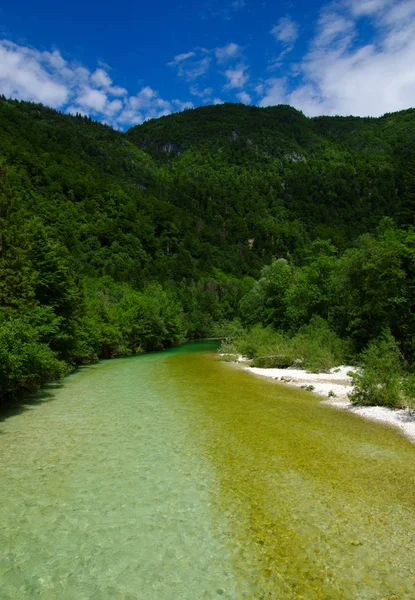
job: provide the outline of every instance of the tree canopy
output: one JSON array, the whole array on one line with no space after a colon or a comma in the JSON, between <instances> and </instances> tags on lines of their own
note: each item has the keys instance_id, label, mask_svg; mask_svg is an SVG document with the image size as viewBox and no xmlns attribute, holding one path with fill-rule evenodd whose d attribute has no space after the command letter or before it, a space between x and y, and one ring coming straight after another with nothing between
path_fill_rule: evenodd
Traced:
<instances>
[{"instance_id":1,"label":"tree canopy","mask_svg":"<svg viewBox=\"0 0 415 600\"><path fill-rule=\"evenodd\" d=\"M407 361L414 361L414 235L413 224L415 193L415 110L411 109L379 118L331 117L308 118L289 106L262 108L233 104L204 107L146 122L123 133L85 117L64 115L43 106L0 98L0 353L2 360L0 403L21 392L33 389L79 364L107 357L163 348L189 338L211 335L216 323L239 317L248 325L259 323L294 335L318 316L339 335L351 340L357 353L389 327Z\"/></svg>"}]
</instances>

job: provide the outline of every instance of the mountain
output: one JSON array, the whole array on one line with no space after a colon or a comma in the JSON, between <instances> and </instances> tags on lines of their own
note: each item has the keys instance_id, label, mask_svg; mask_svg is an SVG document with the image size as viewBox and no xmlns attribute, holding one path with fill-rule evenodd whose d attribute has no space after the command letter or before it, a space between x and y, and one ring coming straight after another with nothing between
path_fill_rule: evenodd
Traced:
<instances>
[{"instance_id":1,"label":"mountain","mask_svg":"<svg viewBox=\"0 0 415 600\"><path fill-rule=\"evenodd\" d=\"M401 224L407 223L412 213L408 206L408 187L414 172L415 109L411 109L379 118L335 117L308 118L289 106L259 108L235 103L199 108L149 121L128 131L125 136L175 175L175 185L192 191L192 198L186 202L184 192L171 200L177 205L204 215L209 210L235 223L235 207L247 224L246 237L256 237L257 243L276 253L280 252L276 245L269 245L270 221L277 215L280 229L282 221L299 221L305 236L331 238L339 247L345 247L358 234L371 229L386 215L393 217ZM267 225L258 232L258 213L269 220ZM253 211L255 224L250 221Z\"/></svg>"},{"instance_id":2,"label":"mountain","mask_svg":"<svg viewBox=\"0 0 415 600\"><path fill-rule=\"evenodd\" d=\"M4 99L0 97L0 386L4 398L32 388L82 362L175 344L183 338L210 334L215 323L238 315L240 301L272 259L283 259L299 268L308 262L313 243L331 245L340 256L363 234L374 232L386 216L405 231L413 222L415 189L415 110L411 109L379 118L331 117L308 118L289 106L262 108L233 104L202 107L147 122L123 133L85 117L64 115L38 104Z\"/></svg>"}]
</instances>

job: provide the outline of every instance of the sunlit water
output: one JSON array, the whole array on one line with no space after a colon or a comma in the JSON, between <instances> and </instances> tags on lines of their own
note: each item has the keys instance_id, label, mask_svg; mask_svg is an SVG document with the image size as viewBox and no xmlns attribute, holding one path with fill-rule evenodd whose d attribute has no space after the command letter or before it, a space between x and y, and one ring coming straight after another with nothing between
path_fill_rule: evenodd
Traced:
<instances>
[{"instance_id":1,"label":"sunlit water","mask_svg":"<svg viewBox=\"0 0 415 600\"><path fill-rule=\"evenodd\" d=\"M415 600L415 448L395 431L324 406L309 393L280 386L218 361L209 344L196 344L169 352L103 362L68 377L61 387L48 388L37 403L0 423L1 488L0 493L0 599L115 600L280 599Z\"/></svg>"}]
</instances>

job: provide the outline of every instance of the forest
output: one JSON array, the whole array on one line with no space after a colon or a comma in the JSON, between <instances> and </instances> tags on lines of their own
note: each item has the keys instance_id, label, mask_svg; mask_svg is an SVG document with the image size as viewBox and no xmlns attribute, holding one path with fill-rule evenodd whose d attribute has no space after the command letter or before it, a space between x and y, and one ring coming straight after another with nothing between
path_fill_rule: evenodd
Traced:
<instances>
[{"instance_id":1,"label":"forest","mask_svg":"<svg viewBox=\"0 0 415 600\"><path fill-rule=\"evenodd\" d=\"M81 365L102 359L157 350L202 337L221 336L230 351L245 353L263 366L290 365L299 360L307 369L326 369L345 360L365 367L356 381L355 402L396 406L413 403L415 394L415 108L377 118L333 117L308 118L288 105L263 108L233 104L201 107L149 121L122 133L83 116L64 115L41 105L0 98L0 405L7 405Z\"/></svg>"}]
</instances>

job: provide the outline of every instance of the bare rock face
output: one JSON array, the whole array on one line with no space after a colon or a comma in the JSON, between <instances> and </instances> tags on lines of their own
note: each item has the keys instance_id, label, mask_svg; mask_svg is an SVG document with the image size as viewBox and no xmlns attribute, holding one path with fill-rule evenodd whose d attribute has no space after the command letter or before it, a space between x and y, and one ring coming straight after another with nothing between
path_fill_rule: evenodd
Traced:
<instances>
[{"instance_id":1,"label":"bare rock face","mask_svg":"<svg viewBox=\"0 0 415 600\"><path fill-rule=\"evenodd\" d=\"M183 151L180 146L172 142L168 142L162 146L162 150L166 153L172 153L181 154Z\"/></svg>"},{"instance_id":2,"label":"bare rock face","mask_svg":"<svg viewBox=\"0 0 415 600\"><path fill-rule=\"evenodd\" d=\"M307 161L306 157L299 153L295 151L291 151L293 152L285 153L284 155L285 159L291 162L307 162Z\"/></svg>"}]
</instances>

